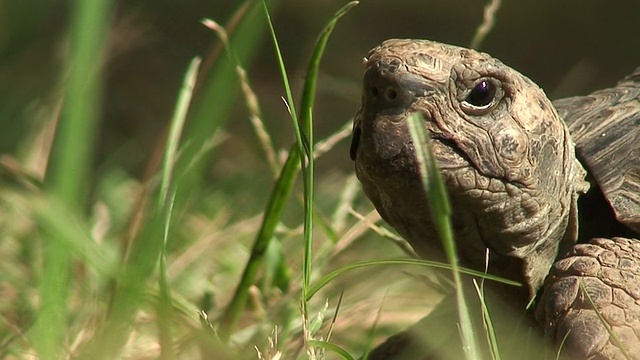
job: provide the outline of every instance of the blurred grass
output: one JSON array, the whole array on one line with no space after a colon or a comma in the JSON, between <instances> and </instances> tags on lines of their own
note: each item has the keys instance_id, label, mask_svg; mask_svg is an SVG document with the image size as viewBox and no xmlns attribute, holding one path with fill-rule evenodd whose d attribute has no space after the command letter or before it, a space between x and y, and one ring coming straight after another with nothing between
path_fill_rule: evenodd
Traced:
<instances>
[{"instance_id":1,"label":"blurred grass","mask_svg":"<svg viewBox=\"0 0 640 360\"><path fill-rule=\"evenodd\" d=\"M57 125L56 137L51 153L45 186L58 207L67 208L75 212L85 210L87 198L87 183L89 178L95 132L99 118L98 110L102 98L101 78L102 57L106 37L110 10L109 1L103 0L90 2L79 2L75 8L69 33L71 44L69 58L63 80L65 88L61 115ZM39 280L39 291L42 304L32 331L29 336L41 357L45 359L56 359L60 357L63 350L60 346L65 336L67 319L69 312L67 299L69 295L71 282L70 275L71 257L63 237L65 235L50 228L45 230L48 240L43 242L43 269L42 276Z\"/></svg>"},{"instance_id":2,"label":"blurred grass","mask_svg":"<svg viewBox=\"0 0 640 360\"><path fill-rule=\"evenodd\" d=\"M202 183L203 173L220 141L216 134L230 116L232 103L229 98L243 82L245 97L252 92L243 76L242 62L249 62L265 23L256 12L262 4L252 0L241 6L226 31L230 33L229 46L235 56L222 56L214 49L196 79L197 60L188 69L172 122L162 136L164 145L152 154L142 181L124 175L117 166L94 172L92 163L96 125L100 119L101 75L104 68L105 33L110 17L106 2L93 4L77 2L78 28L71 28L71 40L70 76L63 81L64 104L61 118L45 117L38 120L52 123L35 136L25 136L25 147L40 147L39 136L55 138L45 186L36 190L30 180L27 187L4 186L2 199L4 224L17 219L25 224L14 237L8 226L3 244L31 251L12 260L15 277L2 277L3 290L17 294L2 302L2 317L8 328L0 332L2 357L87 358L244 358L255 356L251 347L263 344L275 325L280 341L265 358L276 356L275 352L288 352L288 358L329 356L325 350L346 359L354 358L345 344L333 343L324 334L336 325L337 318L327 325L323 320L337 310L326 305L330 291L307 304L310 282L331 263L327 257L343 255L365 230L355 219L341 218L331 220L322 215L338 208L352 208L353 194L324 198L321 212L314 200L314 145L312 111L320 58L335 23L355 3L351 3L329 20L310 62L306 87L302 94L298 146L292 147L273 192L271 204L266 207L262 228L253 214L234 214L234 221L229 221L233 203L216 203L217 192ZM289 228L279 219L286 205L297 205L288 201L300 163L303 167L303 216L297 218L298 225ZM231 312L218 305L227 302L227 292L239 278L244 300ZM244 247L253 232L265 241L251 252L265 258L266 263L244 260ZM326 152L348 134L342 127L322 143L321 152ZM29 171L18 166L12 176L30 178ZM244 261L254 274L245 278L239 271ZM34 240L43 244L43 249L29 249L28 243ZM330 241L311 242L319 234L330 237ZM240 327L225 325L227 315ZM200 213L200 209L215 208L213 213ZM320 231L313 231L313 222L321 224ZM288 89L291 109L295 98ZM76 47L82 62L74 57ZM269 207L278 207L272 217ZM34 221L23 221L34 213ZM304 266L297 263L296 251ZM228 336L232 344L224 345Z\"/></svg>"},{"instance_id":3,"label":"blurred grass","mask_svg":"<svg viewBox=\"0 0 640 360\"><path fill-rule=\"evenodd\" d=\"M196 96L190 112L190 120L185 131L185 137L189 143L182 150L183 154L175 167L177 173L183 174L183 184L175 196L179 207L192 198L199 196L198 191L203 187L200 183L207 161L211 160L211 149L207 142L211 140L213 134L229 120L233 104L228 97L236 94L240 86L234 70L235 65L230 57L220 56L223 46L219 46L211 52L205 60L204 68L205 72L198 83ZM260 36L266 31L264 18L261 13L262 1L246 0L236 12L229 25L232 36L229 40L233 44L234 52L239 63L250 62L257 52ZM271 1L272 6L276 8L279 1Z\"/></svg>"}]
</instances>

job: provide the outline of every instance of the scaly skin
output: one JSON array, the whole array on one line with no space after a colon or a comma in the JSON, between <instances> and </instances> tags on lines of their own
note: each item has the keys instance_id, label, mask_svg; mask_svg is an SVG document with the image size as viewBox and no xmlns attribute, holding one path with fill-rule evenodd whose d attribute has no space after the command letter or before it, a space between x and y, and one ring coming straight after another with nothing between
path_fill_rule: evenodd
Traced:
<instances>
[{"instance_id":1,"label":"scaly skin","mask_svg":"<svg viewBox=\"0 0 640 360\"><path fill-rule=\"evenodd\" d=\"M640 360L640 266L640 241L623 238L604 239L598 237L586 244L578 244L572 248L568 255L554 264L546 283L536 315L548 336L552 338L556 344L561 344L567 336L563 351L581 359L625 359L625 355L610 336L610 331L614 333L629 357ZM610 329L602 325L604 319Z\"/></svg>"},{"instance_id":2,"label":"scaly skin","mask_svg":"<svg viewBox=\"0 0 640 360\"><path fill-rule=\"evenodd\" d=\"M432 149L442 170L453 208L453 223L459 254L467 265L484 270L485 252L490 249L490 272L525 283L529 288L529 296L533 296L541 285L558 252L561 243L571 244L576 241L575 222L576 201L579 193L586 191L585 172L575 158L574 147L567 128L541 89L527 78L488 55L462 48L421 40L390 40L371 51L366 62L363 103L355 118L354 131L354 152L356 173L367 195L385 220L407 239L422 257L432 258L439 244L432 228L415 161L414 151L405 121L411 113L418 111L424 115L432 140ZM496 98L485 108L480 108L465 101L473 87L484 79L496 87Z\"/></svg>"},{"instance_id":3,"label":"scaly skin","mask_svg":"<svg viewBox=\"0 0 640 360\"><path fill-rule=\"evenodd\" d=\"M525 292L513 295L521 307L537 293L558 256L567 253L577 239L577 198L590 187L585 180L586 172L575 156L575 148L566 125L542 90L526 77L486 54L463 48L422 40L388 40L371 51L366 59L362 104L355 118L351 155L355 162L356 173L367 195L383 218L401 234L423 258L442 259L442 250L432 225L406 120L413 112L421 112L432 139L431 146L442 172L453 209L452 221L458 253L463 265L480 270L485 269L485 254L489 251L489 272L527 285ZM556 269L547 282L537 315L546 333L558 343L570 332L564 347L580 358L623 356L603 324L589 321L589 327L582 326L584 321L592 320L596 310L585 310L575 286L567 290L569 282L584 277L587 291L596 291L592 279L605 281L605 274L583 274L574 269L569 274ZM556 263L554 270L566 263L590 265L593 261L574 257L585 245L577 245L566 259ZM640 332L635 324L620 333L626 344L638 343ZM627 289L638 285L624 275L619 275L618 289ZM596 295L596 309L609 311L607 300ZM637 305L625 314L634 320L640 313ZM592 335L597 336L597 344L584 340ZM614 239L615 244L634 240ZM613 330L626 328L616 325Z\"/></svg>"}]
</instances>

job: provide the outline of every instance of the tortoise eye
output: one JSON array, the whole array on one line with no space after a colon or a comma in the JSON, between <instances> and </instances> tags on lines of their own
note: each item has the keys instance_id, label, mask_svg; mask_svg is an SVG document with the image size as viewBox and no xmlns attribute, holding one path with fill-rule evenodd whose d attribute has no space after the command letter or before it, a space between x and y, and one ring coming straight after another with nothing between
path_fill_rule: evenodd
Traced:
<instances>
[{"instance_id":1,"label":"tortoise eye","mask_svg":"<svg viewBox=\"0 0 640 360\"><path fill-rule=\"evenodd\" d=\"M486 79L486 78L478 81L469 92L462 102L462 109L469 113L476 115L482 113L484 113L498 103L500 96L499 85L491 79Z\"/></svg>"},{"instance_id":2,"label":"tortoise eye","mask_svg":"<svg viewBox=\"0 0 640 360\"><path fill-rule=\"evenodd\" d=\"M494 84L487 80L483 80L478 83L475 86L472 90L468 95L465 101L474 106L479 107L484 107L489 105L494 100L496 92L496 88Z\"/></svg>"}]
</instances>

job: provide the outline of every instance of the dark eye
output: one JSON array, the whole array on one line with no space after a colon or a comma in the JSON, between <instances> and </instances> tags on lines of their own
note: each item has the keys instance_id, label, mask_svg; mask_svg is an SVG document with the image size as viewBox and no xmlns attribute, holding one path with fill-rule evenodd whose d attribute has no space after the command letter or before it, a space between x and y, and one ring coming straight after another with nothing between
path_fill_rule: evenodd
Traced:
<instances>
[{"instance_id":1,"label":"dark eye","mask_svg":"<svg viewBox=\"0 0 640 360\"><path fill-rule=\"evenodd\" d=\"M494 101L496 93L496 87L491 81L487 80L482 80L478 82L467 96L465 100L467 103L478 108L484 108L491 104Z\"/></svg>"},{"instance_id":2,"label":"dark eye","mask_svg":"<svg viewBox=\"0 0 640 360\"><path fill-rule=\"evenodd\" d=\"M486 77L477 80L471 88L465 88L465 84L460 84L460 89L464 97L460 103L461 110L465 112L466 114L474 116L481 116L486 114L493 110L495 106L499 104L504 95L501 81L495 78L490 78Z\"/></svg>"}]
</instances>

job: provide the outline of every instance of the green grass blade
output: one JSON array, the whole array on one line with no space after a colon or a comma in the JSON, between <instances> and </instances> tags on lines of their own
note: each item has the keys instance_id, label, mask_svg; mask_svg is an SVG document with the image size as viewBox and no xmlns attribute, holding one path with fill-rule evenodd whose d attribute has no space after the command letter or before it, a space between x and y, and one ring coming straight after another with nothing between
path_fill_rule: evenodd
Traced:
<instances>
[{"instance_id":1,"label":"green grass blade","mask_svg":"<svg viewBox=\"0 0 640 360\"><path fill-rule=\"evenodd\" d=\"M579 280L580 289L587 299L590 305L593 309L598 317L600 321L605 328L609 335L611 340L622 353L625 359L629 360L633 360L626 347L621 341L617 334L613 332L611 326L605 319L601 313L597 308L582 279Z\"/></svg>"},{"instance_id":2,"label":"green grass blade","mask_svg":"<svg viewBox=\"0 0 640 360\"><path fill-rule=\"evenodd\" d=\"M290 115L293 122L294 132L299 153L303 155L305 154L303 135L300 126L288 76L280 48L270 14L265 0L263 0L262 3L273 45L285 93L285 97L284 99ZM304 160L302 164L304 167Z\"/></svg>"},{"instance_id":3,"label":"green grass blade","mask_svg":"<svg viewBox=\"0 0 640 360\"><path fill-rule=\"evenodd\" d=\"M159 201L158 206L166 208L169 191L176 161L177 154L182 133L191 101L201 59L196 56L191 62L186 73L182 88L181 88L170 127L163 162Z\"/></svg>"},{"instance_id":4,"label":"green grass blade","mask_svg":"<svg viewBox=\"0 0 640 360\"><path fill-rule=\"evenodd\" d=\"M47 187L58 200L75 210L82 209L85 205L89 171L93 153L95 131L99 118L101 91L101 70L103 59L103 53L110 14L110 2L106 0L76 1L69 34L71 39L70 58L67 65L67 82L65 86L63 111L59 120L56 137L46 181ZM61 233L50 233L43 245L44 269L39 288L41 308L36 322L30 336L39 355L44 359L59 359L64 347L67 328L68 303L67 299L70 277L70 255Z\"/></svg>"},{"instance_id":5,"label":"green grass blade","mask_svg":"<svg viewBox=\"0 0 640 360\"><path fill-rule=\"evenodd\" d=\"M408 125L414 146L419 165L423 186L427 194L429 206L433 221L444 248L448 260L451 265L452 276L454 281L463 346L466 358L476 360L481 358L464 294L463 289L450 220L451 211L443 181L435 159L429 147L429 139L425 130L423 116L419 113L414 113L408 119Z\"/></svg>"},{"instance_id":6,"label":"green grass blade","mask_svg":"<svg viewBox=\"0 0 640 360\"><path fill-rule=\"evenodd\" d=\"M269 244L274 235L276 227L280 221L283 212L291 192L297 176L299 161L299 154L297 146L292 146L288 156L281 170L280 175L272 191L266 208L261 226L257 234L252 247L251 253L233 297L231 301L225 310L220 321L220 334L224 342L226 342L237 323L246 303L249 293L249 289L254 282L264 259L265 254Z\"/></svg>"},{"instance_id":7,"label":"green grass blade","mask_svg":"<svg viewBox=\"0 0 640 360\"><path fill-rule=\"evenodd\" d=\"M493 323L490 311L487 304L485 300L484 287L484 281L480 286L474 279L474 286L477 294L480 301L480 305L483 319L483 323L486 336L490 351L494 360L500 360L501 358L498 344L498 340L495 332Z\"/></svg>"},{"instance_id":8,"label":"green grass blade","mask_svg":"<svg viewBox=\"0 0 640 360\"><path fill-rule=\"evenodd\" d=\"M340 356L343 360L355 360L355 358L349 354L346 350L339 346L332 343L326 341L316 340L308 340L308 344L311 346L324 349L329 350Z\"/></svg>"},{"instance_id":9,"label":"green grass blade","mask_svg":"<svg viewBox=\"0 0 640 360\"><path fill-rule=\"evenodd\" d=\"M308 239L312 221L308 219L312 216L312 211L309 210L310 203L313 199L313 166L310 147L309 141L313 134L302 129L297 113L286 68L269 11L265 0L263 0L263 5L279 69L285 92L285 101L289 110L293 126L302 172L304 191L304 227L305 249L305 256L303 260L303 269L307 266L306 250L309 242ZM303 98L308 97L309 88L306 79L303 91ZM303 284L307 284L307 273L303 270ZM305 112L302 116L310 122L310 115Z\"/></svg>"},{"instance_id":10,"label":"green grass blade","mask_svg":"<svg viewBox=\"0 0 640 360\"><path fill-rule=\"evenodd\" d=\"M358 2L349 3L337 12L329 21L316 43L313 54L308 67L303 90L300 120L297 116L286 70L272 22L265 2L263 2L284 86L286 94L286 100L290 110L297 145L299 149L304 191L304 241L303 272L302 277L303 281L302 290L303 300L301 304L304 322L308 321L308 307L306 294L310 285L313 241L314 197L314 149L313 118L312 114L315 97L315 90L319 67L327 42L336 23L348 10ZM314 334L305 332L307 338Z\"/></svg>"},{"instance_id":11,"label":"green grass blade","mask_svg":"<svg viewBox=\"0 0 640 360\"><path fill-rule=\"evenodd\" d=\"M305 250L303 260L303 297L306 298L306 292L310 285L313 241L312 235L313 227L314 179L314 172L315 168L314 159L314 155L313 116L312 115L315 98L315 92L320 63L329 38L338 20L359 2L353 1L348 3L332 16L320 35L313 52L307 71L301 104L301 123L303 135L306 139L307 148L305 153L307 162L307 167L302 170L306 172L304 178L305 182L304 191L305 220L304 221L304 236Z\"/></svg>"},{"instance_id":12,"label":"green grass blade","mask_svg":"<svg viewBox=\"0 0 640 360\"><path fill-rule=\"evenodd\" d=\"M85 219L78 215L76 211L64 205L61 205L57 198L53 197L36 197L30 200L34 210L38 223L46 233L56 234L59 241L58 245L62 247L70 255L77 256L90 269L96 272L100 277L109 278L113 278L117 273L117 268L119 264L119 255L114 247L110 247L98 244L91 238L91 231Z\"/></svg>"},{"instance_id":13,"label":"green grass blade","mask_svg":"<svg viewBox=\"0 0 640 360\"><path fill-rule=\"evenodd\" d=\"M302 108L301 120L303 132L307 134L311 133L312 129L312 110L314 105L316 86L318 76L319 66L328 41L333 30L338 20L346 14L350 10L360 2L358 1L351 1L345 5L332 16L320 35L317 41L310 61L307 69L307 73L305 79L305 85L301 102L301 110Z\"/></svg>"},{"instance_id":14,"label":"green grass blade","mask_svg":"<svg viewBox=\"0 0 640 360\"><path fill-rule=\"evenodd\" d=\"M87 190L86 185L93 153L95 132L99 120L102 91L102 82L101 75L103 60L103 48L105 44L111 3L107 0L99 0L94 2L77 1L74 11L74 19L70 30L71 38L71 54L68 62L63 107L51 156L51 165L48 170L46 182L52 192L56 193L60 199L74 206L83 206Z\"/></svg>"},{"instance_id":15,"label":"green grass blade","mask_svg":"<svg viewBox=\"0 0 640 360\"><path fill-rule=\"evenodd\" d=\"M263 0L262 5L271 34L280 70L286 96L287 105L293 120L297 142L290 150L286 161L282 168L264 213L263 221L252 247L251 253L231 301L225 310L220 321L220 335L223 341L227 342L234 329L248 299L250 286L254 283L259 270L264 261L266 252L270 242L273 237L276 227L280 220L296 179L300 155L304 151L301 146L301 136L296 114L294 101L285 67L266 3Z\"/></svg>"},{"instance_id":16,"label":"green grass blade","mask_svg":"<svg viewBox=\"0 0 640 360\"><path fill-rule=\"evenodd\" d=\"M172 303L170 285L167 280L166 263L167 244L174 204L176 189L179 184L180 177L174 179L174 166L176 161L180 140L191 101L200 63L200 58L196 57L192 61L186 73L171 123L164 155L160 190L158 197L158 205L165 215L164 222L162 244L159 263L159 284L160 294L158 305L157 317L162 359L171 359L175 358L171 333L173 308Z\"/></svg>"},{"instance_id":17,"label":"green grass blade","mask_svg":"<svg viewBox=\"0 0 640 360\"><path fill-rule=\"evenodd\" d=\"M316 293L335 278L345 272L352 270L371 266L394 265L403 265L422 266L443 269L453 269L450 264L434 261L417 259L398 258L400 259L379 259L360 262L348 265L332 271L316 281L314 285L309 290L307 294L307 301ZM458 271L465 274L514 286L521 286L521 284L511 280L501 278L493 275L478 271L460 267L459 266Z\"/></svg>"},{"instance_id":18,"label":"green grass blade","mask_svg":"<svg viewBox=\"0 0 640 360\"><path fill-rule=\"evenodd\" d=\"M555 360L559 360L563 359L562 352L564 348L565 344L568 339L571 330L568 330L570 331L566 333L559 345L556 354Z\"/></svg>"},{"instance_id":19,"label":"green grass blade","mask_svg":"<svg viewBox=\"0 0 640 360\"><path fill-rule=\"evenodd\" d=\"M306 289L307 279L307 268L308 266L307 253L309 233L313 223L309 221L310 214L309 205L313 198L312 186L313 188L312 167L313 164L309 162L311 151L310 153L308 138L305 137L313 134L304 134L298 118L288 76L280 48L275 31L266 2L263 0L263 5L272 40L275 53L285 92L285 100L292 120L300 164L302 169L302 173L304 190L304 227L305 255L303 259L303 289ZM303 92L308 93L306 81ZM306 114L302 115L308 118L311 116ZM303 304L303 309L306 309L306 304ZM309 95L302 95L304 97Z\"/></svg>"},{"instance_id":20,"label":"green grass blade","mask_svg":"<svg viewBox=\"0 0 640 360\"><path fill-rule=\"evenodd\" d=\"M165 360L175 359L175 355L173 347L172 325L173 311L173 307L171 293L171 288L167 278L166 252L167 254L166 246L169 235L172 214L175 197L173 191L171 198L165 198L164 202L167 203L165 208L165 214L163 238L159 262L159 295L156 321L158 322L159 338L161 352L160 359ZM162 193L160 197L165 197Z\"/></svg>"}]
</instances>

